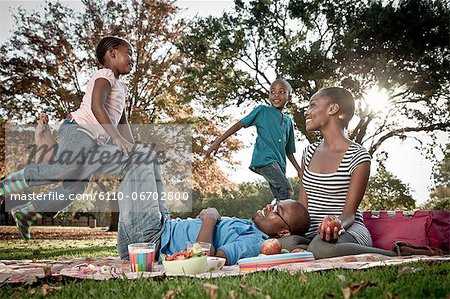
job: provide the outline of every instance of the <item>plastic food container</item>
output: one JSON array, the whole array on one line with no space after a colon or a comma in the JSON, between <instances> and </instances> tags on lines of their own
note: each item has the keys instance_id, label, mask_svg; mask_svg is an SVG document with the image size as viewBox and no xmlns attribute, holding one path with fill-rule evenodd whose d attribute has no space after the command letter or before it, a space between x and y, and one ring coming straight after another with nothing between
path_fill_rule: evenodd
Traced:
<instances>
[{"instance_id":1,"label":"plastic food container","mask_svg":"<svg viewBox=\"0 0 450 299\"><path fill-rule=\"evenodd\" d=\"M219 257L212 257L208 256L207 259L207 264L205 270L205 272L209 272L218 271L222 269L225 264L226 259Z\"/></svg>"},{"instance_id":2,"label":"plastic food container","mask_svg":"<svg viewBox=\"0 0 450 299\"><path fill-rule=\"evenodd\" d=\"M169 274L184 274L188 275L197 274L205 272L207 264L207 256L202 256L200 257L193 257L185 260L163 261L162 263L166 272Z\"/></svg>"}]
</instances>

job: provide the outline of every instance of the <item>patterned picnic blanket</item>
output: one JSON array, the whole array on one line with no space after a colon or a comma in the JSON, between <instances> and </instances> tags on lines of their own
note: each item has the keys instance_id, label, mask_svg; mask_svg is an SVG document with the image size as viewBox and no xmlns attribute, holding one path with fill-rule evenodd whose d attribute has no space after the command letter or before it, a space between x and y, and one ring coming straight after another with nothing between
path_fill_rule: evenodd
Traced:
<instances>
[{"instance_id":1,"label":"patterned picnic blanket","mask_svg":"<svg viewBox=\"0 0 450 299\"><path fill-rule=\"evenodd\" d=\"M155 265L155 272L149 272L133 273L130 269L130 263L116 258L85 258L50 260L0 260L0 285L18 283L32 284L40 280L59 280L64 277L79 279L92 279L97 280L120 279L135 279L139 277L156 278L162 278L171 276L175 276L164 272L162 265ZM416 261L450 261L450 256L431 257L423 256L397 257L391 257L375 254L363 254L357 255L340 257L300 263L286 264L271 268L278 271L287 271L292 274L294 274L300 271L307 272L335 269L365 269L378 266L395 265ZM199 278L208 278L213 277L236 276L241 275L238 265L233 266L226 266L220 271L209 272L195 275L190 275Z\"/></svg>"}]
</instances>

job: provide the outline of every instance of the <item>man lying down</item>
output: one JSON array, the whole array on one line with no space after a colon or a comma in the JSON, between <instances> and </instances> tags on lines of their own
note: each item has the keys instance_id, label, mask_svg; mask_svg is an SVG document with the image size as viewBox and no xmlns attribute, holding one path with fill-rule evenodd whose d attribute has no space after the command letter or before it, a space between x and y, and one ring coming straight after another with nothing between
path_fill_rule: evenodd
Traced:
<instances>
[{"instance_id":1,"label":"man lying down","mask_svg":"<svg viewBox=\"0 0 450 299\"><path fill-rule=\"evenodd\" d=\"M248 220L237 218L221 217L215 208L208 208L201 211L197 219L178 219L165 221L164 230L160 238L161 246L160 252L164 254L172 254L184 250L186 246L186 242L207 242L212 244L211 255L225 258L228 265L236 264L239 259L243 258L254 257L261 253L262 242L270 237L276 237L287 236L291 234L303 235L309 225L309 217L307 211L299 202L291 200L284 200L274 204L269 204L261 210L258 210L253 217L253 222Z\"/></svg>"}]
</instances>

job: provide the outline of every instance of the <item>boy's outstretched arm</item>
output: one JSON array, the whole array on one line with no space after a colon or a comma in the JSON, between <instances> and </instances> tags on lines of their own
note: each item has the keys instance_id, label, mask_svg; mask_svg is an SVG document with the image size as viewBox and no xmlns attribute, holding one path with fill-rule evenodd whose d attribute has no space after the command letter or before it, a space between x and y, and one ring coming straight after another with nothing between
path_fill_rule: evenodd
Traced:
<instances>
[{"instance_id":1,"label":"boy's outstretched arm","mask_svg":"<svg viewBox=\"0 0 450 299\"><path fill-rule=\"evenodd\" d=\"M296 170L297 171L297 175L301 180L302 174L302 170L300 166L297 162L295 158L293 153L288 153L286 155Z\"/></svg>"},{"instance_id":2,"label":"boy's outstretched arm","mask_svg":"<svg viewBox=\"0 0 450 299\"><path fill-rule=\"evenodd\" d=\"M232 135L239 130L245 125L239 121L230 128L214 141L214 143L208 148L206 152L206 156L209 156L213 151L214 153L213 152L214 156L217 152L221 143L222 142L227 138Z\"/></svg>"}]
</instances>

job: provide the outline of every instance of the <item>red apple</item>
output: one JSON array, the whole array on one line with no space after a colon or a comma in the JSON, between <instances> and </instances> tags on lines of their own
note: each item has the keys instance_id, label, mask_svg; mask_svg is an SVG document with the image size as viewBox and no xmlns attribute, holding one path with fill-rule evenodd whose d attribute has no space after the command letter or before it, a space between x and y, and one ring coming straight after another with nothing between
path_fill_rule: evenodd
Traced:
<instances>
[{"instance_id":1,"label":"red apple","mask_svg":"<svg viewBox=\"0 0 450 299\"><path fill-rule=\"evenodd\" d=\"M333 233L336 226L338 228L338 232L341 228L341 222L339 218L335 216L325 216L323 221L322 222L322 228L324 228L326 233L326 228L329 227L330 227L332 233Z\"/></svg>"},{"instance_id":2,"label":"red apple","mask_svg":"<svg viewBox=\"0 0 450 299\"><path fill-rule=\"evenodd\" d=\"M274 238L266 240L265 240L262 245L261 248L262 253L268 255L276 254L280 254L281 252L282 247L280 241L277 239L272 239Z\"/></svg>"}]
</instances>

